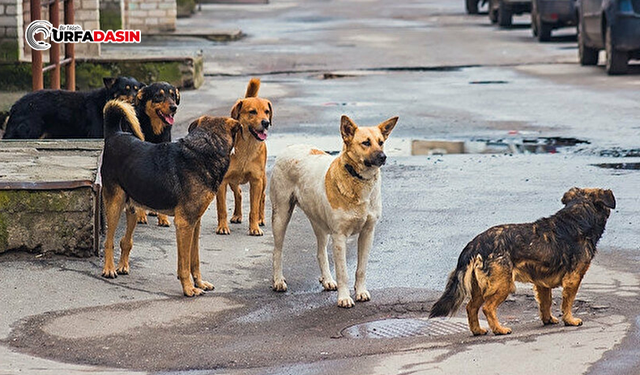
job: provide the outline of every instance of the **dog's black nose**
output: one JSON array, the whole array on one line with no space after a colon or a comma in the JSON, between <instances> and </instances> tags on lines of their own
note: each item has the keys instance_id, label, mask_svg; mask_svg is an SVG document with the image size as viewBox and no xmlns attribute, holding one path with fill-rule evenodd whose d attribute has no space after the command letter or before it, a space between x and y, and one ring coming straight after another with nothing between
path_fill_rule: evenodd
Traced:
<instances>
[{"instance_id":1,"label":"dog's black nose","mask_svg":"<svg viewBox=\"0 0 640 375\"><path fill-rule=\"evenodd\" d=\"M380 152L376 154L374 158L374 164L378 166L381 166L385 164L387 156L383 153L385 152Z\"/></svg>"},{"instance_id":2,"label":"dog's black nose","mask_svg":"<svg viewBox=\"0 0 640 375\"><path fill-rule=\"evenodd\" d=\"M265 119L264 118L261 122L262 127L265 129L267 129L270 125L270 121Z\"/></svg>"},{"instance_id":3,"label":"dog's black nose","mask_svg":"<svg viewBox=\"0 0 640 375\"><path fill-rule=\"evenodd\" d=\"M177 105L170 105L169 109L170 109L171 112L176 112L177 110Z\"/></svg>"}]
</instances>

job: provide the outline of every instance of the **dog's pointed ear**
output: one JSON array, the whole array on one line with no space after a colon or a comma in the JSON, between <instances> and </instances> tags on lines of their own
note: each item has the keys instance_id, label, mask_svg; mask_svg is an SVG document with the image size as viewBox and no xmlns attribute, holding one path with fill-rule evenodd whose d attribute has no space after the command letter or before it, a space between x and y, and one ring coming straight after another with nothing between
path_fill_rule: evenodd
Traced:
<instances>
[{"instance_id":1,"label":"dog's pointed ear","mask_svg":"<svg viewBox=\"0 0 640 375\"><path fill-rule=\"evenodd\" d=\"M188 128L188 133L191 133L193 129L197 128L200 124L203 118L204 117L199 117L190 124Z\"/></svg>"},{"instance_id":2,"label":"dog's pointed ear","mask_svg":"<svg viewBox=\"0 0 640 375\"><path fill-rule=\"evenodd\" d=\"M358 129L357 125L346 115L342 115L340 129L343 140L346 143L350 143L353 138L357 129Z\"/></svg>"},{"instance_id":3,"label":"dog's pointed ear","mask_svg":"<svg viewBox=\"0 0 640 375\"><path fill-rule=\"evenodd\" d=\"M272 105L270 101L267 101L269 109L269 120L272 126L272 122L273 112Z\"/></svg>"},{"instance_id":4,"label":"dog's pointed ear","mask_svg":"<svg viewBox=\"0 0 640 375\"><path fill-rule=\"evenodd\" d=\"M378 127L380 130L385 140L388 138L391 132L394 128L398 120L398 116L391 118L379 124Z\"/></svg>"},{"instance_id":5,"label":"dog's pointed ear","mask_svg":"<svg viewBox=\"0 0 640 375\"><path fill-rule=\"evenodd\" d=\"M606 189L608 190L603 190L599 192L599 200L607 207L611 209L615 209L616 207L616 202L615 197L613 193L610 189Z\"/></svg>"},{"instance_id":6,"label":"dog's pointed ear","mask_svg":"<svg viewBox=\"0 0 640 375\"><path fill-rule=\"evenodd\" d=\"M241 110L243 102L240 98L232 108L230 117L236 120L239 120Z\"/></svg>"},{"instance_id":7,"label":"dog's pointed ear","mask_svg":"<svg viewBox=\"0 0 640 375\"><path fill-rule=\"evenodd\" d=\"M576 197L580 191L581 190L577 187L572 187L571 189L564 194L561 200L561 203L565 205L569 203L571 201L576 198Z\"/></svg>"},{"instance_id":8,"label":"dog's pointed ear","mask_svg":"<svg viewBox=\"0 0 640 375\"><path fill-rule=\"evenodd\" d=\"M145 88L143 87L142 86L136 95L134 103L135 107L136 106L144 101L145 92Z\"/></svg>"},{"instance_id":9,"label":"dog's pointed ear","mask_svg":"<svg viewBox=\"0 0 640 375\"><path fill-rule=\"evenodd\" d=\"M118 78L112 77L104 77L103 80L104 86L108 89L110 89L115 83L117 79Z\"/></svg>"},{"instance_id":10,"label":"dog's pointed ear","mask_svg":"<svg viewBox=\"0 0 640 375\"><path fill-rule=\"evenodd\" d=\"M180 103L180 93L178 89L178 88L175 89L176 99L176 105L179 105Z\"/></svg>"}]
</instances>

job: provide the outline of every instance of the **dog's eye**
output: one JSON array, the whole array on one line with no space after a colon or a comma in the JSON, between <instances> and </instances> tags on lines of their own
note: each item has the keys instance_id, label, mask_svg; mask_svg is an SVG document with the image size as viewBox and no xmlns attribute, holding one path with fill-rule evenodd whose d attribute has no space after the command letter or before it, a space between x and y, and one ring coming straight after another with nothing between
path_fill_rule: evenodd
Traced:
<instances>
[{"instance_id":1,"label":"dog's eye","mask_svg":"<svg viewBox=\"0 0 640 375\"><path fill-rule=\"evenodd\" d=\"M380 141L378 142L381 147L384 143L383 141L382 141Z\"/></svg>"},{"instance_id":2,"label":"dog's eye","mask_svg":"<svg viewBox=\"0 0 640 375\"><path fill-rule=\"evenodd\" d=\"M253 115L257 115L258 111L257 113L257 110L253 109L255 110L250 110L249 113Z\"/></svg>"},{"instance_id":3,"label":"dog's eye","mask_svg":"<svg viewBox=\"0 0 640 375\"><path fill-rule=\"evenodd\" d=\"M134 86L134 90L138 90L138 87L136 86Z\"/></svg>"},{"instance_id":4,"label":"dog's eye","mask_svg":"<svg viewBox=\"0 0 640 375\"><path fill-rule=\"evenodd\" d=\"M130 86L127 85L125 88L126 90L130 90Z\"/></svg>"},{"instance_id":5,"label":"dog's eye","mask_svg":"<svg viewBox=\"0 0 640 375\"><path fill-rule=\"evenodd\" d=\"M367 147L371 146L371 144L370 140L367 140L363 142L362 141L362 145Z\"/></svg>"},{"instance_id":6,"label":"dog's eye","mask_svg":"<svg viewBox=\"0 0 640 375\"><path fill-rule=\"evenodd\" d=\"M265 114L268 115L270 114L270 111L269 110L265 110Z\"/></svg>"}]
</instances>

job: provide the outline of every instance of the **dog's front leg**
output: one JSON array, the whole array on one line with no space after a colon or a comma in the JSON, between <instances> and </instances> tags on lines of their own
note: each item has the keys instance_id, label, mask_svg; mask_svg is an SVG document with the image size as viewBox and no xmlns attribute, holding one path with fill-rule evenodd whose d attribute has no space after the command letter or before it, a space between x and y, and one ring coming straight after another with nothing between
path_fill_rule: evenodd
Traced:
<instances>
[{"instance_id":1,"label":"dog's front leg","mask_svg":"<svg viewBox=\"0 0 640 375\"><path fill-rule=\"evenodd\" d=\"M190 297L200 295L204 293L202 289L195 287L191 279L191 245L194 235L195 225L191 223L176 212L174 223L176 230L178 261L178 277L182 285L184 295Z\"/></svg>"},{"instance_id":2,"label":"dog's front leg","mask_svg":"<svg viewBox=\"0 0 640 375\"><path fill-rule=\"evenodd\" d=\"M332 235L334 263L337 281L338 297L338 307L349 308L354 307L354 302L350 295L348 286L348 279L346 261L346 236L341 234Z\"/></svg>"},{"instance_id":3,"label":"dog's front leg","mask_svg":"<svg viewBox=\"0 0 640 375\"><path fill-rule=\"evenodd\" d=\"M375 221L369 220L365 225L358 238L358 259L357 263L355 287L356 297L356 301L360 301L362 302L371 300L370 294L367 290L366 285L366 271L369 255L373 240L375 227Z\"/></svg>"},{"instance_id":4,"label":"dog's front leg","mask_svg":"<svg viewBox=\"0 0 640 375\"><path fill-rule=\"evenodd\" d=\"M195 226L194 231L193 237L191 243L190 262L191 274L196 287L205 290L214 290L214 285L208 282L203 280L200 272L199 263L199 241L201 221L199 219Z\"/></svg>"},{"instance_id":5,"label":"dog's front leg","mask_svg":"<svg viewBox=\"0 0 640 375\"><path fill-rule=\"evenodd\" d=\"M242 194L240 186L237 184L233 184L229 184L234 196L234 211L232 217L230 221L232 223L242 223Z\"/></svg>"},{"instance_id":6,"label":"dog's front leg","mask_svg":"<svg viewBox=\"0 0 640 375\"><path fill-rule=\"evenodd\" d=\"M216 206L217 210L218 224L216 234L222 235L226 235L230 234L230 232L227 221L226 192L227 194L227 184L224 180L220 185L216 195Z\"/></svg>"},{"instance_id":7,"label":"dog's front leg","mask_svg":"<svg viewBox=\"0 0 640 375\"><path fill-rule=\"evenodd\" d=\"M249 234L253 236L262 236L263 232L259 226L260 208L260 204L262 197L264 193L264 184L262 178L258 178L250 180L250 202L249 225Z\"/></svg>"}]
</instances>

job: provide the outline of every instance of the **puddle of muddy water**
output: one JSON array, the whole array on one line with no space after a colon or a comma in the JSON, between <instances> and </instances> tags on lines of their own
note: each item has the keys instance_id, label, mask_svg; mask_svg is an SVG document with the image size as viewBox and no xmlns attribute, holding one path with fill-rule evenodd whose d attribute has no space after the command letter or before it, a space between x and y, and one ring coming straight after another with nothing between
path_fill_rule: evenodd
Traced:
<instances>
[{"instance_id":1,"label":"puddle of muddy water","mask_svg":"<svg viewBox=\"0 0 640 375\"><path fill-rule=\"evenodd\" d=\"M491 139L478 139L459 141L419 140L413 140L411 154L416 155L451 154L520 154L524 153L535 154L552 154L570 150L570 148L580 144L589 144L588 141L575 138L553 137L537 137L533 138L513 138Z\"/></svg>"}]
</instances>

